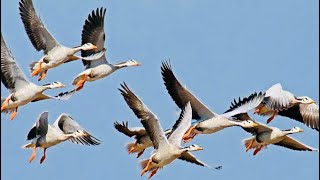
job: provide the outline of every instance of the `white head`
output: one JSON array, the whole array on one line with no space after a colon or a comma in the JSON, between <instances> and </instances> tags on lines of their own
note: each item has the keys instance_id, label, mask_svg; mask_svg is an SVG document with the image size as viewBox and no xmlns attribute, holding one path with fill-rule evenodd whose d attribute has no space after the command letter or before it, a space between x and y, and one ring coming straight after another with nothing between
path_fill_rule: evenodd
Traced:
<instances>
[{"instance_id":1,"label":"white head","mask_svg":"<svg viewBox=\"0 0 320 180\"><path fill-rule=\"evenodd\" d=\"M256 127L259 125L257 123L251 120L243 120L245 121L241 121L239 124L241 127L246 128L251 128Z\"/></svg>"},{"instance_id":2,"label":"white head","mask_svg":"<svg viewBox=\"0 0 320 180\"><path fill-rule=\"evenodd\" d=\"M303 129L302 129L298 127L294 127L290 130L292 133L296 133L303 132Z\"/></svg>"},{"instance_id":3,"label":"white head","mask_svg":"<svg viewBox=\"0 0 320 180\"><path fill-rule=\"evenodd\" d=\"M91 43L86 43L82 45L81 48L81 49L85 51L95 49L98 47L96 46Z\"/></svg>"},{"instance_id":4,"label":"white head","mask_svg":"<svg viewBox=\"0 0 320 180\"><path fill-rule=\"evenodd\" d=\"M60 88L65 87L65 85L58 81L54 81L56 82L51 82L53 83L42 85L45 87L50 88L48 89Z\"/></svg>"},{"instance_id":5,"label":"white head","mask_svg":"<svg viewBox=\"0 0 320 180\"><path fill-rule=\"evenodd\" d=\"M142 64L137 61L132 59L130 61L129 59L126 63L126 64L128 67L131 66L139 66Z\"/></svg>"},{"instance_id":6,"label":"white head","mask_svg":"<svg viewBox=\"0 0 320 180\"><path fill-rule=\"evenodd\" d=\"M316 102L307 96L299 96L301 97L296 97L296 98L300 103L305 104L309 104L316 103Z\"/></svg>"},{"instance_id":7,"label":"white head","mask_svg":"<svg viewBox=\"0 0 320 180\"><path fill-rule=\"evenodd\" d=\"M192 145L185 148L184 149L184 150L189 151L196 151L203 150L203 148L195 144Z\"/></svg>"}]
</instances>

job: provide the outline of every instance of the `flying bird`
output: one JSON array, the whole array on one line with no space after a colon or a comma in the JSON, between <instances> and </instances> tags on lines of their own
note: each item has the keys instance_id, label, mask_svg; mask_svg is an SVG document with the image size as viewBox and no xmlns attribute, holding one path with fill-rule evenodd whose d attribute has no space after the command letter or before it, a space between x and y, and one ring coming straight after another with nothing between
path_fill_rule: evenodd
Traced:
<instances>
[{"instance_id":1,"label":"flying bird","mask_svg":"<svg viewBox=\"0 0 320 180\"><path fill-rule=\"evenodd\" d=\"M130 60L116 64L112 64L107 61L105 52L102 57L92 61L83 60L83 65L85 66L85 70L76 76L76 77L71 84L76 85L76 92L82 89L86 81L92 82L103 78L122 68L127 67L136 66L140 66L140 63L135 60ZM102 51L105 51L104 43L106 36L104 30L104 20L106 12L106 9L101 7L102 8L98 8L89 15L83 27L82 34L82 44L89 43L94 43L97 47L96 49L87 51L81 51L81 55L85 57L94 54L98 54Z\"/></svg>"},{"instance_id":2,"label":"flying bird","mask_svg":"<svg viewBox=\"0 0 320 180\"><path fill-rule=\"evenodd\" d=\"M7 98L1 97L1 113L10 113L10 120L13 120L17 114L18 107L30 103L28 102L33 102L48 99L68 100L72 96L74 92L71 91L66 93L61 93L56 96L50 96L43 93L47 89L61 88L66 86L60 82L56 81L49 84L44 84L46 85L39 86L29 81L19 67L16 62L9 49L8 49L1 32L1 80L4 86L10 91L10 95Z\"/></svg>"},{"instance_id":3,"label":"flying bird","mask_svg":"<svg viewBox=\"0 0 320 180\"><path fill-rule=\"evenodd\" d=\"M257 107L255 113L263 116L272 115L268 118L267 123L269 123L273 120L276 115L284 116L298 121L302 123L315 130L319 131L319 105L316 104L316 102L307 96L303 96L297 97L290 92L283 89L279 82L268 89L265 93L265 97L261 104Z\"/></svg>"},{"instance_id":4,"label":"flying bird","mask_svg":"<svg viewBox=\"0 0 320 180\"><path fill-rule=\"evenodd\" d=\"M30 69L32 76L39 75L39 81L45 78L47 74L48 69L54 68L64 63L70 62L79 59L84 59L91 60L96 59L102 56L102 54L96 54L96 56L86 57L81 57L74 54L81 50L84 51L91 50L97 48L94 44L90 43L86 43L80 46L74 47L72 48L61 45L50 33L42 22L39 16L37 16L32 0L21 0L19 3L19 7L21 18L25 28L27 34L31 42L37 51L43 50L44 55L39 61L30 63Z\"/></svg>"},{"instance_id":5,"label":"flying bird","mask_svg":"<svg viewBox=\"0 0 320 180\"><path fill-rule=\"evenodd\" d=\"M115 122L114 125L115 129L129 137L133 137L137 140L133 143L128 143L126 146L127 150L129 154L134 153L138 153L137 158L138 158L144 153L145 149L149 148L149 147L153 146L153 144L145 129L142 127L135 127L129 128L128 126L128 122L122 122L122 124L118 122ZM168 135L171 131L170 129L165 131L165 135Z\"/></svg>"},{"instance_id":6,"label":"flying bird","mask_svg":"<svg viewBox=\"0 0 320 180\"><path fill-rule=\"evenodd\" d=\"M209 134L217 132L225 128L234 126L249 127L255 127L257 124L248 116L247 112L253 109L258 106L264 97L262 93L255 93L251 95L245 103L238 106L229 110L222 114L218 114L210 110L197 98L192 94L189 90L182 86L175 76L172 71L171 65L169 61L162 61L161 71L165 86L169 94L178 107L182 109L187 102L190 101L192 108L192 118L197 120L189 129L183 137L184 142L188 142L192 140L197 134ZM239 117L236 119L233 117Z\"/></svg>"},{"instance_id":7,"label":"flying bird","mask_svg":"<svg viewBox=\"0 0 320 180\"><path fill-rule=\"evenodd\" d=\"M278 128L274 127L270 127L261 123L257 122L258 126L250 128L242 128L253 135L252 137L243 140L243 143L247 151L251 149L255 149L253 155L256 155L263 147L267 147L268 145L272 144L299 151L319 151L300 142L289 136L287 135L302 132L304 131L302 129L298 127L294 127L290 129L285 130L281 130Z\"/></svg>"},{"instance_id":8,"label":"flying bird","mask_svg":"<svg viewBox=\"0 0 320 180\"><path fill-rule=\"evenodd\" d=\"M151 112L144 104L128 87L125 83L120 85L122 89L119 89L121 93L128 105L139 119L145 129L151 140L155 149L149 159L142 160L140 164L142 168L140 175L142 176L145 172L151 171L151 172L148 178L150 178L161 168L169 164L178 158L186 161L192 163L202 166L211 167L198 160L189 152L194 151L203 150L200 146L196 145L192 145L187 147L181 147L181 143L182 137L191 124L192 112L191 106L190 102L187 102L181 113L179 118L174 125L170 134L169 134L167 138L156 115ZM221 169L221 166L219 166L214 169Z\"/></svg>"},{"instance_id":9,"label":"flying bird","mask_svg":"<svg viewBox=\"0 0 320 180\"><path fill-rule=\"evenodd\" d=\"M36 121L36 122L29 132L27 136L27 140L32 141L22 147L25 148L32 148L32 154L29 159L29 164L33 161L36 155L36 148L43 148L44 150L43 155L40 161L40 164L43 163L46 157L46 151L48 148L56 145L67 140L69 140L74 143L79 144L86 145L90 146L91 145L95 146L100 144L100 140L99 140L91 135L85 130L69 115L65 113L61 114L57 119L52 125L48 125L48 111L41 113Z\"/></svg>"}]
</instances>

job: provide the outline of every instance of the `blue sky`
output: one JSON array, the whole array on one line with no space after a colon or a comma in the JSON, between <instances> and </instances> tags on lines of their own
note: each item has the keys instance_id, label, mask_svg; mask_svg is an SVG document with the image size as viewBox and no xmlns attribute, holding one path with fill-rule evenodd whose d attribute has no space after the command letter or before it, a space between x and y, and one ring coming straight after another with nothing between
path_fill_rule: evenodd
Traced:
<instances>
[{"instance_id":1,"label":"blue sky","mask_svg":"<svg viewBox=\"0 0 320 180\"><path fill-rule=\"evenodd\" d=\"M159 118L163 127L170 128L178 117L178 109L166 91L160 73L161 60L170 57L174 72L180 81L184 84L212 110L218 113L224 112L229 106L232 100L240 96L246 96L255 91L264 90L279 81L286 89L299 96L306 95L319 102L319 2L315 0L306 1L296 0L270 1L254 0L178 0L174 1L166 0L161 1L149 0L124 1L114 0L107 1L97 0L40 1L34 0L36 10L49 30L60 43L72 47L80 44L82 27L85 19L92 10L102 6L107 8L105 27L107 38L106 43L108 60L113 63L129 59L135 59L141 62L143 66L120 70L109 77L93 83L87 83L82 91L66 102L51 100L29 104L20 108L17 117L11 122L6 114L1 114L1 179L44 179L50 180L63 179L147 179L139 176L140 170L139 161L150 156L151 150L146 151L140 160L126 153L124 145L133 140L117 132L113 127L113 121L129 121L129 126L142 126L125 102L117 89L123 80ZM254 157L251 152L246 153L240 140L251 136L240 128L235 127L226 129L215 134L198 136L192 143L202 146L205 150L193 153L200 159L210 165L223 164L223 170L215 171L177 160L157 173L152 179L227 179L242 179L254 177L262 180L277 179L319 179L319 153L311 152L298 152L280 147L270 146ZM39 83L28 72L29 62L42 58L42 53L35 50L28 38L19 15L18 0L2 0L1 5L1 30L5 40L23 71L35 84L43 84L58 80L68 85L65 89L46 91L51 95L70 89L72 80L83 69L81 61L69 63L49 71L45 80ZM32 151L20 148L26 142L26 136L38 115L44 111L49 111L49 122L53 122L62 112L69 113L82 126L103 142L100 146L88 147L66 142L48 149L46 161L41 166L39 162L43 151L38 151L36 158L31 165L27 161ZM303 133L292 135L295 139L319 149L319 133L300 123L279 116L270 125L284 129L298 126L304 129ZM1 97L9 94L1 84ZM254 116L257 121L265 122L267 118Z\"/></svg>"}]
</instances>

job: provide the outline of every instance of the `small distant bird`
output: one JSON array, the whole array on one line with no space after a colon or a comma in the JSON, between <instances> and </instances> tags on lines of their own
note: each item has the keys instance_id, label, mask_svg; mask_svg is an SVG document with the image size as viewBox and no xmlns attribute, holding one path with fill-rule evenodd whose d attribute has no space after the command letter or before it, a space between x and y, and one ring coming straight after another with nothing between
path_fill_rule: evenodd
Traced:
<instances>
[{"instance_id":1,"label":"small distant bird","mask_svg":"<svg viewBox=\"0 0 320 180\"><path fill-rule=\"evenodd\" d=\"M61 93L56 96L50 96L43 93L47 89L61 88L66 86L60 82L56 81L49 84L46 84L42 86L39 86L29 81L19 67L16 62L9 49L8 49L1 33L1 80L4 86L9 90L11 94L7 98L1 97L1 113L10 113L10 120L13 120L17 114L18 107L30 103L28 102L33 102L48 99L68 100L72 96L74 92L71 91L66 93Z\"/></svg>"},{"instance_id":2,"label":"small distant bird","mask_svg":"<svg viewBox=\"0 0 320 180\"><path fill-rule=\"evenodd\" d=\"M315 101L310 98L306 96L296 97L291 92L283 90L281 84L277 83L268 89L265 93L265 97L261 104L257 107L255 113L265 116L267 115L271 115L267 122L268 124L273 120L276 115L279 115L291 118L303 123L309 127L318 131L319 131L319 105L317 105Z\"/></svg>"},{"instance_id":3,"label":"small distant bird","mask_svg":"<svg viewBox=\"0 0 320 180\"><path fill-rule=\"evenodd\" d=\"M103 52L103 56L97 59L92 61L88 61L85 59L83 59L83 65L85 66L85 70L76 76L72 84L76 86L75 90L78 91L82 89L86 81L92 82L103 78L111 74L117 70L126 67L136 66L140 66L140 63L135 60L130 60L116 64L112 64L108 62L104 53ZM82 44L89 43L94 43L97 47L96 49L87 51L81 51L81 55L85 57L105 51L104 44L106 36L104 30L104 20L106 12L106 9L101 7L102 8L98 8L89 15L83 27L82 34Z\"/></svg>"},{"instance_id":4,"label":"small distant bird","mask_svg":"<svg viewBox=\"0 0 320 180\"><path fill-rule=\"evenodd\" d=\"M134 153L138 153L137 158L138 158L144 153L145 149L149 148L149 147L153 146L152 142L146 131L143 127L137 127L129 128L128 126L128 122L122 122L122 124L118 122L115 122L114 125L115 128L120 132L124 134L129 137L133 137L137 140L133 143L128 143L126 147L129 154ZM164 135L168 135L171 131L172 130L166 130Z\"/></svg>"},{"instance_id":5,"label":"small distant bird","mask_svg":"<svg viewBox=\"0 0 320 180\"><path fill-rule=\"evenodd\" d=\"M251 137L243 140L243 143L247 151L251 149L255 149L253 155L256 155L263 147L267 147L267 145L272 144L285 147L293 150L304 151L318 151L318 150L308 146L298 141L293 138L288 136L290 134L298 133L303 131L302 129L298 127L293 127L292 129L282 130L278 129L280 128L273 127L269 127L266 125L257 122L258 126L251 128L242 128L254 135Z\"/></svg>"},{"instance_id":6,"label":"small distant bird","mask_svg":"<svg viewBox=\"0 0 320 180\"><path fill-rule=\"evenodd\" d=\"M150 158L142 161L140 163L143 170L141 172L141 176L146 172L151 171L151 172L148 178L150 178L156 173L158 169L163 167L169 164L178 158L198 165L203 166L210 167L200 161L189 152L194 151L203 150L200 146L196 145L192 145L187 147L181 147L181 143L182 137L191 124L192 110L190 102L187 102L181 113L179 118L174 125L170 134L169 134L167 138L158 119L144 104L128 87L125 83L121 85L122 89L119 89L121 93L128 105L133 111L143 125L153 144L155 150L153 152ZM219 166L214 169L221 169L221 166Z\"/></svg>"},{"instance_id":7,"label":"small distant bird","mask_svg":"<svg viewBox=\"0 0 320 180\"><path fill-rule=\"evenodd\" d=\"M36 122L29 132L26 139L32 141L22 147L25 148L32 148L32 154L29 160L29 164L34 160L36 153L36 148L44 148L44 153L40 161L40 165L45 160L46 156L46 152L47 148L54 146L64 141L69 140L74 143L85 145L99 145L101 141L92 136L85 130L75 121L73 119L70 115L64 113L59 116L53 125L48 125L48 111L41 113Z\"/></svg>"},{"instance_id":8,"label":"small distant bird","mask_svg":"<svg viewBox=\"0 0 320 180\"><path fill-rule=\"evenodd\" d=\"M44 25L39 17L38 17L34 8L32 0L21 0L19 3L20 7L19 7L21 18L25 28L27 34L30 40L37 51L43 50L45 55L37 62L32 62L30 65L30 69L33 76L39 75L38 82L46 77L48 69L54 68L64 63L70 62L79 59L84 59L91 60L96 59L102 56L102 54L99 54L95 57L81 57L74 54L81 50L85 51L90 50L97 48L96 46L90 43L83 44L83 45L71 48L70 47L66 47L58 43L55 38L51 35Z\"/></svg>"},{"instance_id":9,"label":"small distant bird","mask_svg":"<svg viewBox=\"0 0 320 180\"><path fill-rule=\"evenodd\" d=\"M161 71L165 86L170 96L181 110L187 102L190 101L192 108L192 118L197 120L188 130L183 137L184 142L188 142L192 140L197 134L209 134L217 132L225 128L234 126L249 127L255 127L256 123L248 116L247 112L253 109L258 106L264 97L262 93L255 93L251 95L246 101L246 103L241 104L229 110L222 114L218 114L210 110L198 99L188 90L184 87L180 83L175 76L172 71L171 65L169 61L162 61ZM236 119L233 117L237 117Z\"/></svg>"}]
</instances>

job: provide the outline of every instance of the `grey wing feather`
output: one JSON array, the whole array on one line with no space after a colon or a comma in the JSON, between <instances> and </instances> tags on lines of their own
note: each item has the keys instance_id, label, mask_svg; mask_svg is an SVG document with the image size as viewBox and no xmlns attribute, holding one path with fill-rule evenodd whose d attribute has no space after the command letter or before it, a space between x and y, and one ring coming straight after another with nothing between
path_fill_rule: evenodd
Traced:
<instances>
[{"instance_id":1,"label":"grey wing feather","mask_svg":"<svg viewBox=\"0 0 320 180\"><path fill-rule=\"evenodd\" d=\"M104 26L104 20L106 12L106 9L101 7L102 8L97 8L95 12L94 9L91 14L90 13L83 27L82 34L82 44L89 43L91 43L98 47L97 48L93 50L85 51L81 50L81 55L82 57L86 57L91 55L97 52L99 52L105 49L104 46L105 37ZM83 60L83 65L87 68L94 67L100 64L107 63L106 59L106 55L105 54L100 58L98 59L93 61L89 61Z\"/></svg>"},{"instance_id":2,"label":"grey wing feather","mask_svg":"<svg viewBox=\"0 0 320 180\"><path fill-rule=\"evenodd\" d=\"M209 166L199 160L189 152L184 152L184 154L183 152L179 158L181 160L182 160L192 163L202 166L206 167L210 167Z\"/></svg>"},{"instance_id":3,"label":"grey wing feather","mask_svg":"<svg viewBox=\"0 0 320 180\"><path fill-rule=\"evenodd\" d=\"M270 109L276 111L283 110L289 107L290 104L295 97L294 96L292 93L283 90L281 85L279 83L274 85L267 90L265 94L265 98L263 102L269 110Z\"/></svg>"},{"instance_id":4,"label":"grey wing feather","mask_svg":"<svg viewBox=\"0 0 320 180\"><path fill-rule=\"evenodd\" d=\"M181 84L177 79L173 73L172 70L171 66L170 61L164 61L162 62L161 71L162 77L164 81L164 84L169 94L176 104L182 110L189 100L191 102L192 110L192 118L198 120L202 120L206 119L211 118L218 115L211 111L199 100L190 92L184 87Z\"/></svg>"},{"instance_id":5,"label":"grey wing feather","mask_svg":"<svg viewBox=\"0 0 320 180\"><path fill-rule=\"evenodd\" d=\"M137 135L141 135L139 136L146 134L146 132L144 128L128 128L128 122L122 122L122 124L118 122L114 122L114 125L115 129L129 137L135 136Z\"/></svg>"},{"instance_id":6,"label":"grey wing feather","mask_svg":"<svg viewBox=\"0 0 320 180\"><path fill-rule=\"evenodd\" d=\"M42 94L38 97L32 101L30 102L42 101L40 100L50 99L63 100L67 100L72 97L75 93L77 91L73 90L72 91L62 92L55 96L51 96L44 94Z\"/></svg>"},{"instance_id":7,"label":"grey wing feather","mask_svg":"<svg viewBox=\"0 0 320 180\"><path fill-rule=\"evenodd\" d=\"M29 81L26 77L17 64L10 51L7 47L1 32L1 80L5 87L12 93L19 89L21 89L31 83Z\"/></svg>"},{"instance_id":8,"label":"grey wing feather","mask_svg":"<svg viewBox=\"0 0 320 180\"><path fill-rule=\"evenodd\" d=\"M176 122L173 127L171 132L168 136L168 141L172 144L178 146L176 147L180 147L180 145L182 138L186 131L190 128L191 124L192 114L192 110L190 102L188 102L183 110L182 110L178 120Z\"/></svg>"},{"instance_id":9,"label":"grey wing feather","mask_svg":"<svg viewBox=\"0 0 320 180\"><path fill-rule=\"evenodd\" d=\"M248 97L246 97L241 100L241 98L240 97L238 103L235 99L233 103L231 103L230 109L229 109L221 116L228 117L226 118L237 116L237 115L246 113L251 110L255 109L257 106L261 104L264 98L264 94L261 92L257 93L254 93L252 94Z\"/></svg>"},{"instance_id":10,"label":"grey wing feather","mask_svg":"<svg viewBox=\"0 0 320 180\"><path fill-rule=\"evenodd\" d=\"M318 151L318 150L308 146L288 136L285 136L283 140L279 142L274 144L275 145L281 146L291 149L301 151Z\"/></svg>"},{"instance_id":11,"label":"grey wing feather","mask_svg":"<svg viewBox=\"0 0 320 180\"><path fill-rule=\"evenodd\" d=\"M56 121L55 121L53 126L57 129L61 130L64 134L70 134L76 132L76 131L81 132L82 132L82 135L70 139L71 141L71 142L79 144L79 143L85 145L98 145L100 144L100 140L94 137L87 132L75 121L73 119L70 115L64 113L60 115Z\"/></svg>"},{"instance_id":12,"label":"grey wing feather","mask_svg":"<svg viewBox=\"0 0 320 180\"><path fill-rule=\"evenodd\" d=\"M285 110L281 111L279 111L279 115L287 117L298 121L305 124L309 127L318 131L319 131L319 107L317 104L313 103L314 104L297 104Z\"/></svg>"},{"instance_id":13,"label":"grey wing feather","mask_svg":"<svg viewBox=\"0 0 320 180\"><path fill-rule=\"evenodd\" d=\"M44 50L45 54L46 53L55 47L59 45L59 44L54 38L48 31L37 15L35 10L34 7L32 0L21 0L21 2L19 2L19 7L21 18L25 28L30 40L37 51Z\"/></svg>"},{"instance_id":14,"label":"grey wing feather","mask_svg":"<svg viewBox=\"0 0 320 180\"><path fill-rule=\"evenodd\" d=\"M27 136L27 140L31 140L37 137L38 136L45 136L47 134L48 128L48 112L46 111L42 113L41 113L37 119L35 124L29 132Z\"/></svg>"},{"instance_id":15,"label":"grey wing feather","mask_svg":"<svg viewBox=\"0 0 320 180\"><path fill-rule=\"evenodd\" d=\"M128 87L125 83L121 85L122 89L119 89L126 102L135 114L140 120L140 121L143 125L146 131L153 143L154 148L157 149L164 147L169 144L169 143L162 128L158 119L157 118L143 103Z\"/></svg>"}]
</instances>

